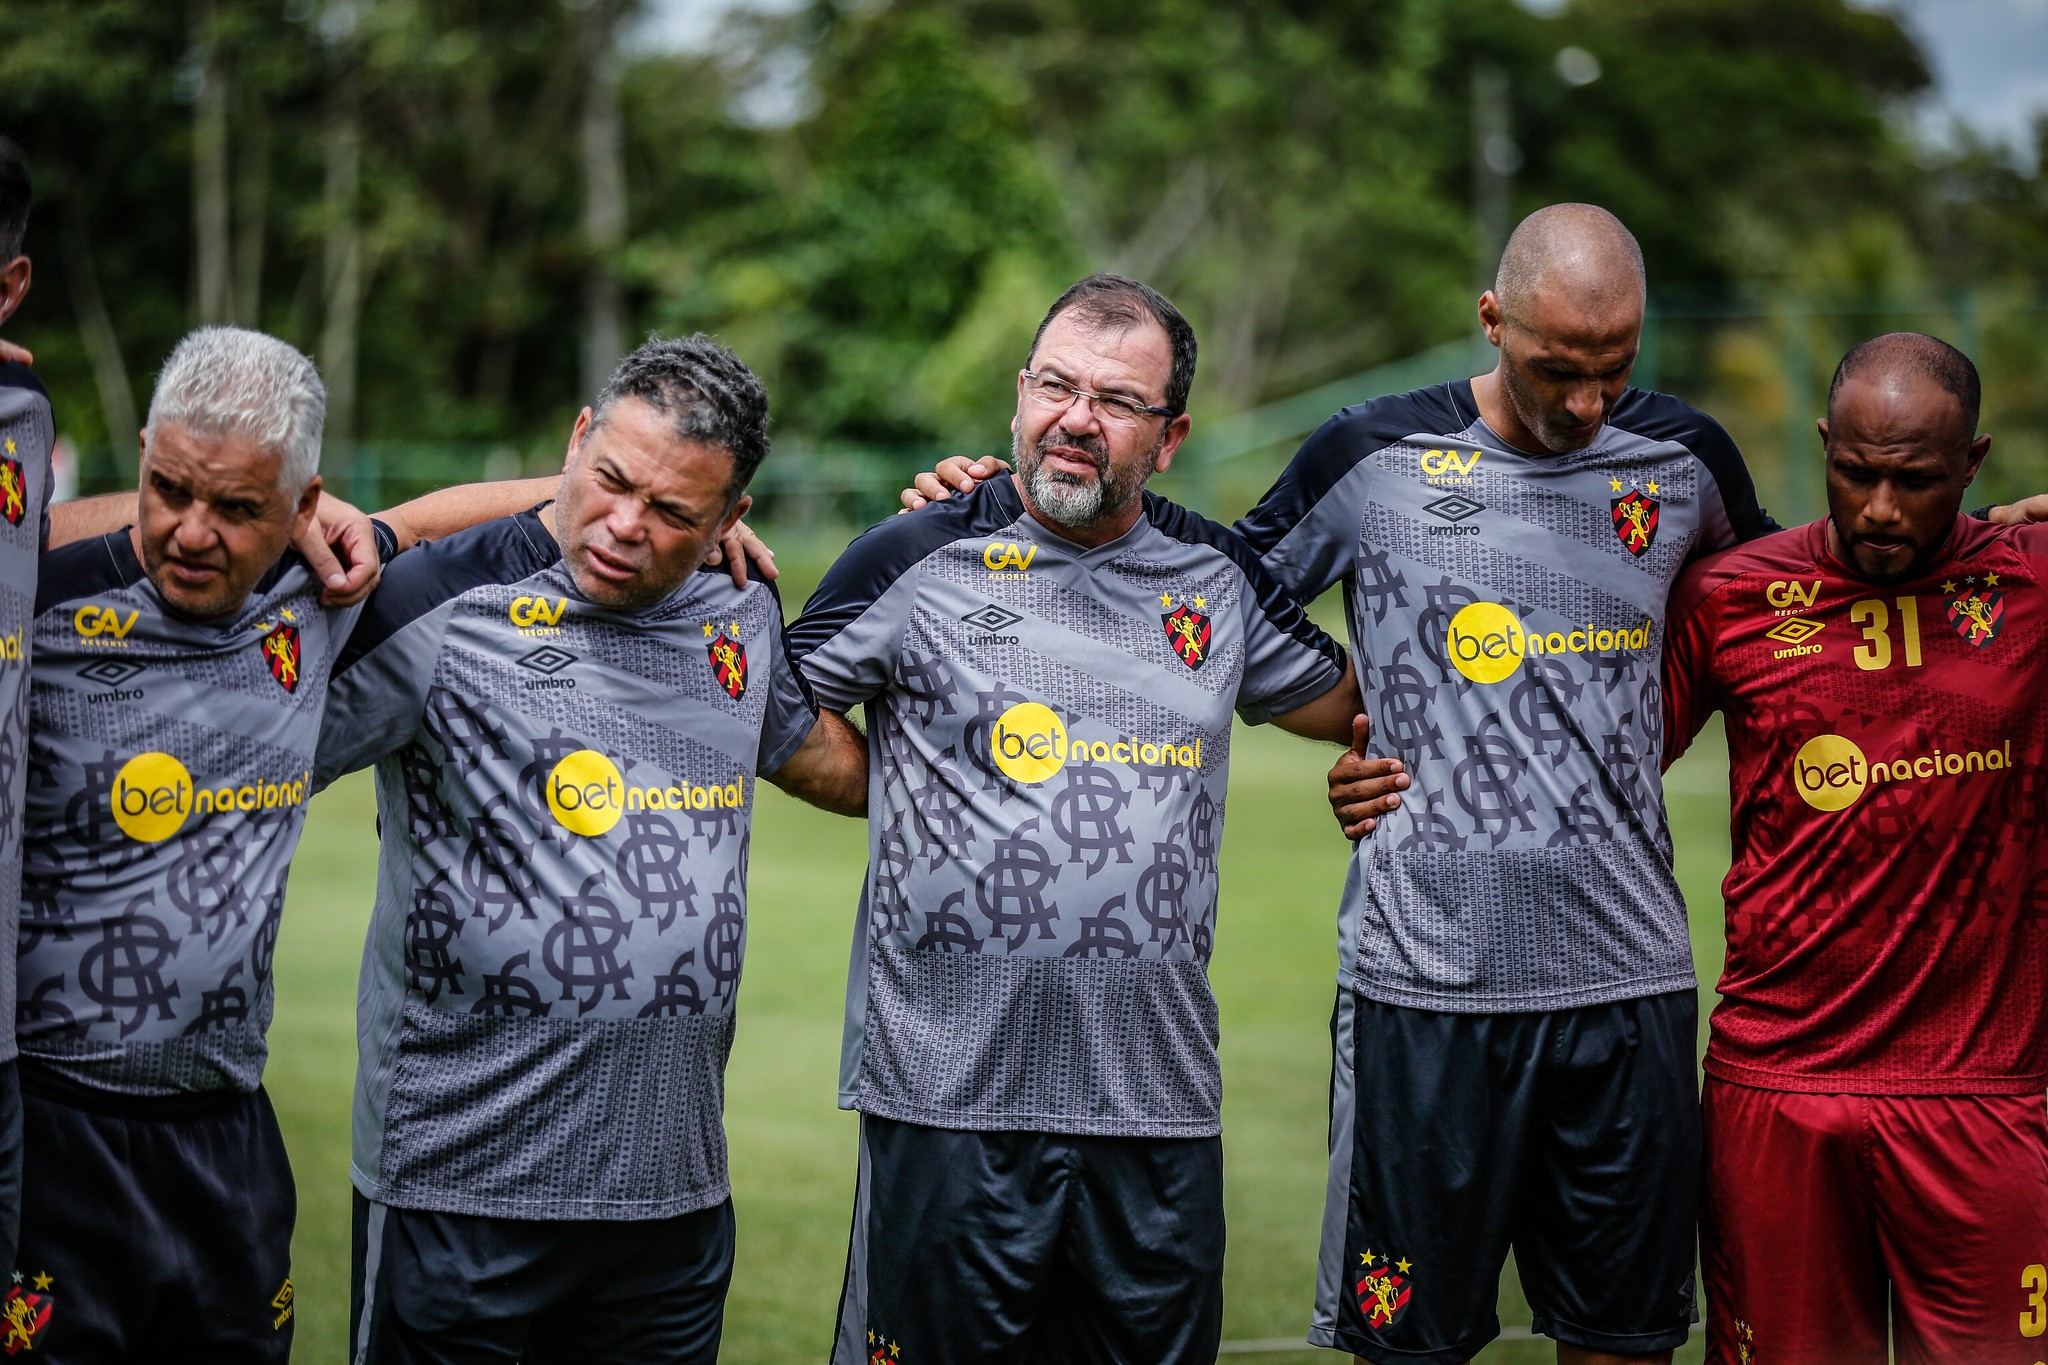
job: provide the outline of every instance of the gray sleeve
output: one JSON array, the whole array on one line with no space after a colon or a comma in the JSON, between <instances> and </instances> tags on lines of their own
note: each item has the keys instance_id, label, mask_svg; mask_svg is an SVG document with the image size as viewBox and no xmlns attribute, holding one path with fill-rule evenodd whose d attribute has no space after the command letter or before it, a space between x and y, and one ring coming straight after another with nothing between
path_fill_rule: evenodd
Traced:
<instances>
[{"instance_id":1,"label":"gray sleeve","mask_svg":"<svg viewBox=\"0 0 2048 1365\"><path fill-rule=\"evenodd\" d=\"M811 690L791 659L787 631L781 627L779 623L771 636L771 653L766 699L760 733L756 772L769 775L781 769L808 737L818 720L818 706Z\"/></svg>"},{"instance_id":2,"label":"gray sleeve","mask_svg":"<svg viewBox=\"0 0 2048 1365\"><path fill-rule=\"evenodd\" d=\"M894 677L919 579L917 564L900 574L878 573L857 542L831 569L789 633L792 652L820 705L843 713L872 699L886 689Z\"/></svg>"},{"instance_id":3,"label":"gray sleeve","mask_svg":"<svg viewBox=\"0 0 2048 1365\"><path fill-rule=\"evenodd\" d=\"M1296 602L1255 562L1245 569L1247 580L1239 600L1245 650L1245 664L1237 702L1238 713L1247 724L1260 724L1319 698L1342 679L1345 655L1340 644L1309 620Z\"/></svg>"},{"instance_id":4,"label":"gray sleeve","mask_svg":"<svg viewBox=\"0 0 2048 1365\"><path fill-rule=\"evenodd\" d=\"M445 630L457 603L452 599L402 625L363 653L348 652L330 683L315 765L316 791L346 773L368 766L405 745L419 729Z\"/></svg>"}]
</instances>

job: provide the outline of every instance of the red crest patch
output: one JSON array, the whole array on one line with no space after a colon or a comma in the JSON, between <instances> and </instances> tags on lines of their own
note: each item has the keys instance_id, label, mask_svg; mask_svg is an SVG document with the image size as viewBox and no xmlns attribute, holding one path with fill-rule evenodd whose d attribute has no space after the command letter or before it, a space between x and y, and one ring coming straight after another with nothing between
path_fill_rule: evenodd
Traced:
<instances>
[{"instance_id":1,"label":"red crest patch","mask_svg":"<svg viewBox=\"0 0 2048 1365\"><path fill-rule=\"evenodd\" d=\"M1947 619L1960 636L1973 646L1980 647L1990 644L1996 639L2002 625L2003 611L2003 592L1994 589L1976 588L1962 593L1948 602Z\"/></svg>"},{"instance_id":2,"label":"red crest patch","mask_svg":"<svg viewBox=\"0 0 2048 1365\"><path fill-rule=\"evenodd\" d=\"M289 693L295 693L299 680L301 652L301 637L297 627L289 623L280 623L262 638L262 652L272 677Z\"/></svg>"},{"instance_id":3,"label":"red crest patch","mask_svg":"<svg viewBox=\"0 0 2048 1365\"><path fill-rule=\"evenodd\" d=\"M1409 1302L1413 1286L1391 1266L1383 1264L1365 1274L1358 1282L1356 1290L1360 1308L1369 1326L1380 1331L1391 1325Z\"/></svg>"},{"instance_id":4,"label":"red crest patch","mask_svg":"<svg viewBox=\"0 0 2048 1365\"><path fill-rule=\"evenodd\" d=\"M1199 669L1206 660L1211 639L1210 617L1186 605L1182 605L1162 617L1165 633L1173 650L1182 663L1191 669Z\"/></svg>"},{"instance_id":5,"label":"red crest patch","mask_svg":"<svg viewBox=\"0 0 2048 1365\"><path fill-rule=\"evenodd\" d=\"M54 1308L54 1301L47 1293L33 1292L18 1284L11 1286L5 1298L0 1300L0 1353L10 1356L33 1350L39 1337L50 1321ZM37 1276L38 1281L47 1284L47 1276Z\"/></svg>"},{"instance_id":6,"label":"red crest patch","mask_svg":"<svg viewBox=\"0 0 2048 1365\"><path fill-rule=\"evenodd\" d=\"M719 635L706 646L716 680L732 700L739 700L746 690L748 665L744 644L739 640Z\"/></svg>"},{"instance_id":7,"label":"red crest patch","mask_svg":"<svg viewBox=\"0 0 2048 1365\"><path fill-rule=\"evenodd\" d=\"M10 526L18 526L25 516L27 494L24 469L18 460L0 455L0 514Z\"/></svg>"},{"instance_id":8,"label":"red crest patch","mask_svg":"<svg viewBox=\"0 0 2048 1365\"><path fill-rule=\"evenodd\" d=\"M1656 537L1660 516L1660 502L1636 489L1611 501L1611 513L1616 533L1623 547L1633 555L1640 556L1650 548Z\"/></svg>"}]
</instances>

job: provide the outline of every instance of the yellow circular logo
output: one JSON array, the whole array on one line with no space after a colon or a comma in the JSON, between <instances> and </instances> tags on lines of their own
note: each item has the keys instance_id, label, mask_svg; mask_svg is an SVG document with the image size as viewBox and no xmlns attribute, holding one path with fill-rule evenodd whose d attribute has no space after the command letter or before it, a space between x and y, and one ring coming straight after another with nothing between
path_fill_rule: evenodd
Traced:
<instances>
[{"instance_id":1,"label":"yellow circular logo","mask_svg":"<svg viewBox=\"0 0 2048 1365\"><path fill-rule=\"evenodd\" d=\"M145 752L130 758L115 776L111 794L112 814L118 826L132 839L147 843L159 843L179 832L194 807L193 786L189 771L179 759L161 752Z\"/></svg>"},{"instance_id":2,"label":"yellow circular logo","mask_svg":"<svg viewBox=\"0 0 2048 1365\"><path fill-rule=\"evenodd\" d=\"M1474 682L1490 684L1506 679L1521 666L1526 648L1525 637L1519 618L1503 604L1477 601L1462 608L1453 616L1447 632L1446 652L1457 671Z\"/></svg>"},{"instance_id":3,"label":"yellow circular logo","mask_svg":"<svg viewBox=\"0 0 2048 1365\"><path fill-rule=\"evenodd\" d=\"M1796 754L1793 762L1795 783L1800 795L1810 806L1823 811L1840 811L1854 804L1869 787L1870 768L1863 752L1853 740L1833 734L1823 734L1807 741Z\"/></svg>"},{"instance_id":4,"label":"yellow circular logo","mask_svg":"<svg viewBox=\"0 0 2048 1365\"><path fill-rule=\"evenodd\" d=\"M564 757L547 776L545 794L549 809L558 822L575 834L592 837L609 832L622 816L626 789L617 766L601 752L583 748Z\"/></svg>"},{"instance_id":5,"label":"yellow circular logo","mask_svg":"<svg viewBox=\"0 0 2048 1365\"><path fill-rule=\"evenodd\" d=\"M1067 737L1064 725L1051 709L1040 703L1027 702L1013 705L997 720L991 732L991 757L1000 770L1015 781L1030 784L1043 782L1063 767L1067 753Z\"/></svg>"}]
</instances>

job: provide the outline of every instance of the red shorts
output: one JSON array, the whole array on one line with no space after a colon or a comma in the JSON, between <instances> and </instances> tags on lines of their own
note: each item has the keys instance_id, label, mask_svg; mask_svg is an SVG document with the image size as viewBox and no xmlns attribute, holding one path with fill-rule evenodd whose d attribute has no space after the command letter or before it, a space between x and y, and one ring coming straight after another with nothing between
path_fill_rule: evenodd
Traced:
<instances>
[{"instance_id":1,"label":"red shorts","mask_svg":"<svg viewBox=\"0 0 2048 1365\"><path fill-rule=\"evenodd\" d=\"M2030 1365L2048 1359L2048 1106L2043 1096L1873 1096L1802 1094L1755 1089L1707 1077L1704 1096L1706 1192L1701 1226L1710 1362L1729 1365L1886 1365L1888 1315L1900 1364Z\"/></svg>"}]
</instances>

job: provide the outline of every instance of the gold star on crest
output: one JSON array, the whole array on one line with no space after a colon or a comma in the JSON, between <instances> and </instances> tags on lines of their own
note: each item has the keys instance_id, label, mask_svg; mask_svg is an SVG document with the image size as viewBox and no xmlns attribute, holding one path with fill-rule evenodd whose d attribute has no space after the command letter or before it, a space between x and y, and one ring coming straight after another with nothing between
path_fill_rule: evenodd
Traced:
<instances>
[{"instance_id":1,"label":"gold star on crest","mask_svg":"<svg viewBox=\"0 0 2048 1365\"><path fill-rule=\"evenodd\" d=\"M33 1279L36 1288L40 1291L47 1291L53 1283L53 1278L45 1272L39 1272Z\"/></svg>"},{"instance_id":2,"label":"gold star on crest","mask_svg":"<svg viewBox=\"0 0 2048 1365\"><path fill-rule=\"evenodd\" d=\"M1368 1266L1372 1265L1378 1257L1369 1249L1360 1254L1362 1263Z\"/></svg>"},{"instance_id":3,"label":"gold star on crest","mask_svg":"<svg viewBox=\"0 0 2048 1365\"><path fill-rule=\"evenodd\" d=\"M1396 1262L1396 1269L1404 1275L1408 1273L1411 1268L1411 1263L1404 1257Z\"/></svg>"},{"instance_id":4,"label":"gold star on crest","mask_svg":"<svg viewBox=\"0 0 2048 1365\"><path fill-rule=\"evenodd\" d=\"M17 449L15 441L11 438L6 440L6 453L11 456L17 453Z\"/></svg>"},{"instance_id":5,"label":"gold star on crest","mask_svg":"<svg viewBox=\"0 0 2048 1365\"><path fill-rule=\"evenodd\" d=\"M704 637L709 638L713 636L717 633L716 628L713 623L707 622L702 626Z\"/></svg>"},{"instance_id":6,"label":"gold star on crest","mask_svg":"<svg viewBox=\"0 0 2048 1365\"><path fill-rule=\"evenodd\" d=\"M1659 486L1657 482L1653 480L1646 483L1646 490L1650 495L1654 496L1659 493Z\"/></svg>"},{"instance_id":7,"label":"gold star on crest","mask_svg":"<svg viewBox=\"0 0 2048 1365\"><path fill-rule=\"evenodd\" d=\"M1953 579L1944 581L1942 587L1942 591L1946 594L1953 594L1956 590L1957 586Z\"/></svg>"},{"instance_id":8,"label":"gold star on crest","mask_svg":"<svg viewBox=\"0 0 2048 1365\"><path fill-rule=\"evenodd\" d=\"M867 1334L869 1344L871 1345L875 1344L875 1333L870 1329Z\"/></svg>"},{"instance_id":9,"label":"gold star on crest","mask_svg":"<svg viewBox=\"0 0 2048 1365\"><path fill-rule=\"evenodd\" d=\"M1194 605L1197 610L1204 610L1206 606L1205 597L1198 595L1194 600Z\"/></svg>"},{"instance_id":10,"label":"gold star on crest","mask_svg":"<svg viewBox=\"0 0 2048 1365\"><path fill-rule=\"evenodd\" d=\"M891 1341L889 1348L890 1356L895 1359L900 1356L900 1342Z\"/></svg>"},{"instance_id":11,"label":"gold star on crest","mask_svg":"<svg viewBox=\"0 0 2048 1365\"><path fill-rule=\"evenodd\" d=\"M1621 482L1618 478L1610 478L1610 486L1612 491L1618 492L1622 491L1623 486Z\"/></svg>"},{"instance_id":12,"label":"gold star on crest","mask_svg":"<svg viewBox=\"0 0 2048 1365\"><path fill-rule=\"evenodd\" d=\"M738 638L740 634L740 624L736 621L730 621L729 626L730 632L734 638Z\"/></svg>"},{"instance_id":13,"label":"gold star on crest","mask_svg":"<svg viewBox=\"0 0 2048 1365\"><path fill-rule=\"evenodd\" d=\"M1999 583L1999 579L1997 573L1987 573L1985 576L1985 582L1987 586L1996 587Z\"/></svg>"},{"instance_id":14,"label":"gold star on crest","mask_svg":"<svg viewBox=\"0 0 2048 1365\"><path fill-rule=\"evenodd\" d=\"M1171 594L1162 593L1160 598L1163 608L1171 608L1173 600Z\"/></svg>"}]
</instances>

